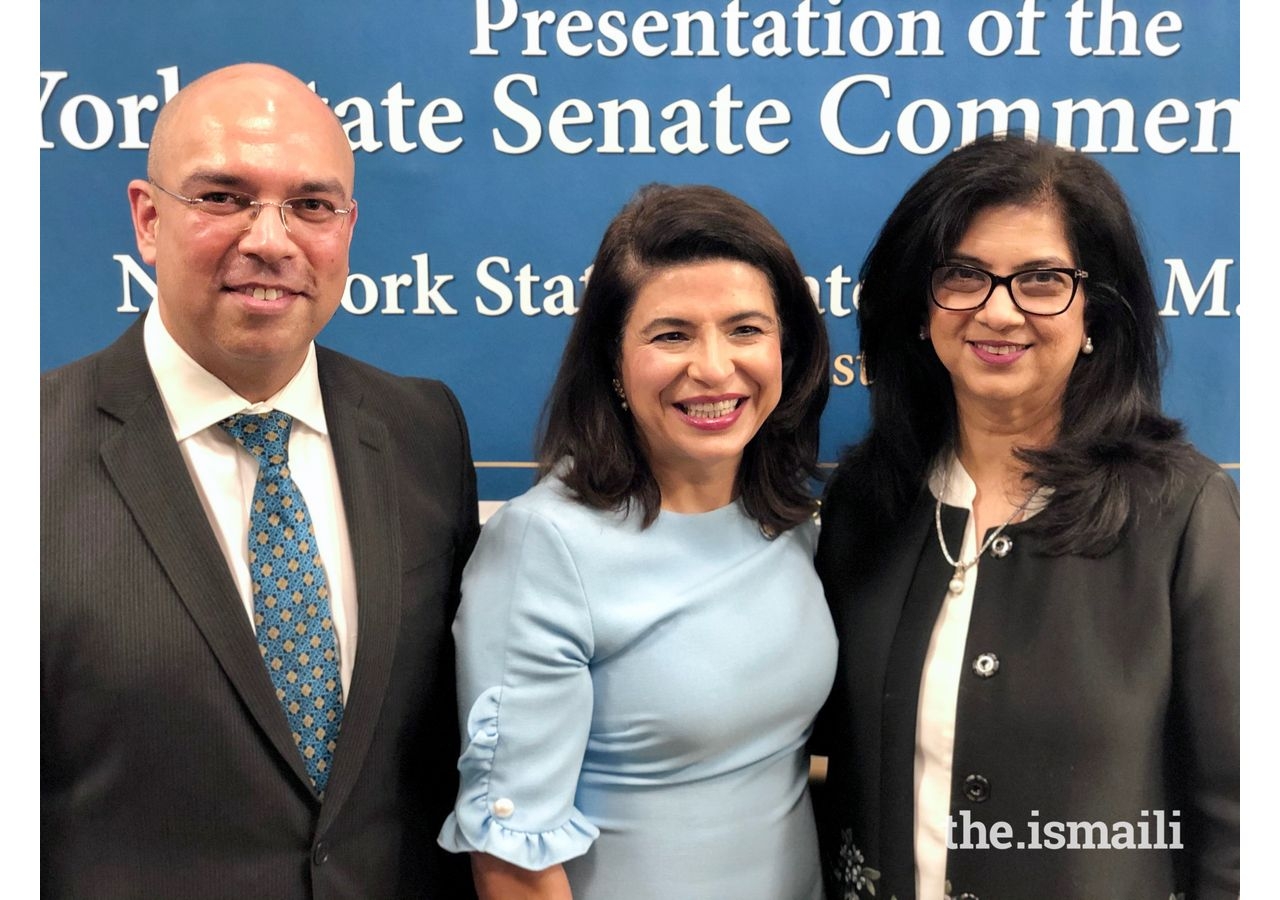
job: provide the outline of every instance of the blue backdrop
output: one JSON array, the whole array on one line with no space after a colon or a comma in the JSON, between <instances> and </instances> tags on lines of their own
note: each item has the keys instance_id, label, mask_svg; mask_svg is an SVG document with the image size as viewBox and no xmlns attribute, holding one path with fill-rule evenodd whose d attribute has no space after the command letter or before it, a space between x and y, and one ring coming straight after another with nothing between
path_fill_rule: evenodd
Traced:
<instances>
[{"instance_id":1,"label":"blue backdrop","mask_svg":"<svg viewBox=\"0 0 1280 900\"><path fill-rule=\"evenodd\" d=\"M1172 350L1165 404L1207 454L1239 473L1239 11L1237 3L1125 0L866 3L839 0L605 3L519 2L212 2L104 4L43 0L40 38L41 368L52 368L106 345L150 303L152 273L138 262L125 200L125 182L142 174L155 111L180 85L230 62L257 60L279 64L314 84L343 120L356 153L359 209L347 296L321 342L398 372L439 377L455 388L469 418L483 499L506 499L529 485L534 430L590 260L606 224L639 185L651 181L712 183L738 194L768 215L791 243L814 285L831 335L833 392L823 426L823 459L830 461L866 428L866 395L856 378L855 274L877 230L905 188L943 154L977 133L1025 126L1095 155L1122 183L1140 220Z\"/></svg>"}]
</instances>

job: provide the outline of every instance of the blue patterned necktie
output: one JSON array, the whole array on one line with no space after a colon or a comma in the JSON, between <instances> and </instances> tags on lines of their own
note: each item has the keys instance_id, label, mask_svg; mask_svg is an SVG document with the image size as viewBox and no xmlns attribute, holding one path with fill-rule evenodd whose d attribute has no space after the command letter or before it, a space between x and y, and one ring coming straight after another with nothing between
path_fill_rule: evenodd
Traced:
<instances>
[{"instance_id":1,"label":"blue patterned necktie","mask_svg":"<svg viewBox=\"0 0 1280 900\"><path fill-rule=\"evenodd\" d=\"M309 775L318 794L323 797L343 714L338 648L331 615L329 590L311 519L301 492L290 476L287 448L293 417L275 410L265 413L238 413L218 423L259 462L249 521L248 556L254 602L254 624L261 653Z\"/></svg>"}]
</instances>

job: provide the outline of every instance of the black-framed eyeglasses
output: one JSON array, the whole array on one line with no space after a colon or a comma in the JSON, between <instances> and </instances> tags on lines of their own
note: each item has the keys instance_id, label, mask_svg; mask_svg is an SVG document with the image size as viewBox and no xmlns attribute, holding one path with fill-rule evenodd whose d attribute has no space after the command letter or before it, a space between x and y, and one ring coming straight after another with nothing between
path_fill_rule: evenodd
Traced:
<instances>
[{"instance_id":1,"label":"black-framed eyeglasses","mask_svg":"<svg viewBox=\"0 0 1280 900\"><path fill-rule=\"evenodd\" d=\"M324 234L333 231L356 206L354 198L348 207L340 208L328 199L320 197L301 197L287 199L281 202L264 201L247 195L225 190L209 190L197 197L189 197L167 189L153 180L148 182L165 194L205 213L217 217L244 221L244 228L248 228L264 206L278 208L284 230L292 232L294 227L308 234Z\"/></svg>"},{"instance_id":2,"label":"black-framed eyeglasses","mask_svg":"<svg viewBox=\"0 0 1280 900\"><path fill-rule=\"evenodd\" d=\"M943 263L933 266L930 284L931 301L937 306L948 311L974 311L984 306L999 285L1006 287L1015 306L1024 313L1040 316L1060 315L1068 309L1076 296L1080 282L1089 277L1087 272L1077 268L1035 268L1000 276L975 266Z\"/></svg>"}]
</instances>

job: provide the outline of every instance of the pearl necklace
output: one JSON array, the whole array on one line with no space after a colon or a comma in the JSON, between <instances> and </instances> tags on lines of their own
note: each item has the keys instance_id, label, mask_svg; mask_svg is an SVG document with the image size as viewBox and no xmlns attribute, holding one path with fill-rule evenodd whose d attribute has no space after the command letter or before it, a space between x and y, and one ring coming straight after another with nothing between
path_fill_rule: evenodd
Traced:
<instances>
[{"instance_id":1,"label":"pearl necklace","mask_svg":"<svg viewBox=\"0 0 1280 900\"><path fill-rule=\"evenodd\" d=\"M991 546L1004 530L1024 511L1039 492L1038 488L1029 494L1026 498L1001 525L990 534L979 549L974 557L966 561L953 558L949 552L942 529L941 516L942 502L941 495L936 499L935 510L935 527L940 548L946 561L955 568L948 584L948 596L958 596L964 589L964 575L967 570L977 563L979 559ZM941 494L945 495L949 486L949 481L944 483Z\"/></svg>"}]
</instances>

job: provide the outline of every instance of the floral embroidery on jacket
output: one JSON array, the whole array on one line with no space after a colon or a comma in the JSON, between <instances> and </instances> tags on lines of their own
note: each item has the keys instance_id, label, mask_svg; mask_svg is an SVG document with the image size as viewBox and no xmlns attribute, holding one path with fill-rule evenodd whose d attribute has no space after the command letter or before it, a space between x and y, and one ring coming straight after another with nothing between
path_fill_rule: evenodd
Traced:
<instances>
[{"instance_id":1,"label":"floral embroidery on jacket","mask_svg":"<svg viewBox=\"0 0 1280 900\"><path fill-rule=\"evenodd\" d=\"M865 864L865 858L862 852L852 841L852 829L842 829L840 847L834 869L834 882L841 892L838 896L838 900L861 900L865 897L876 897L876 883L880 877L880 871Z\"/></svg>"}]
</instances>

